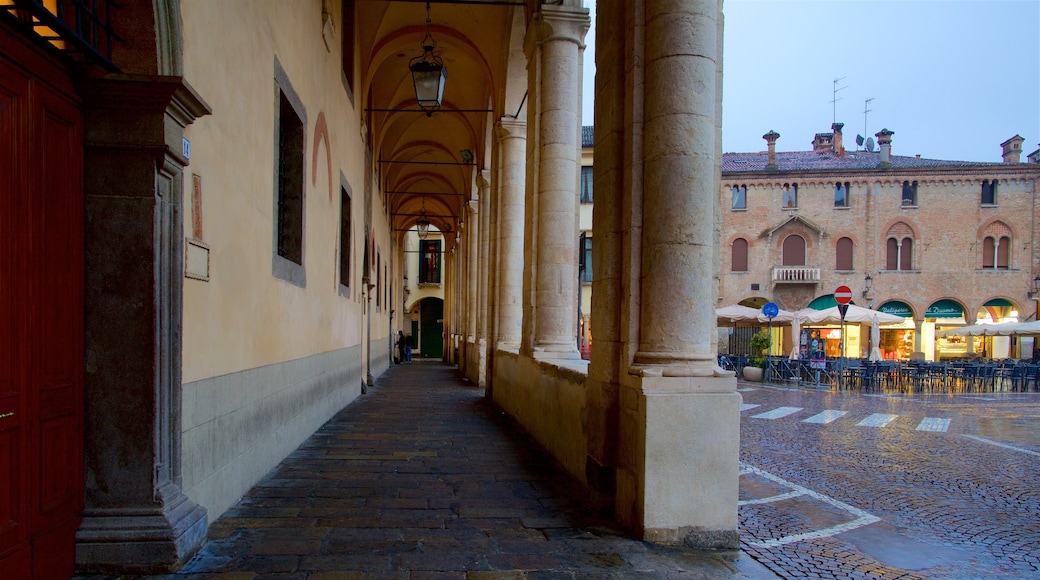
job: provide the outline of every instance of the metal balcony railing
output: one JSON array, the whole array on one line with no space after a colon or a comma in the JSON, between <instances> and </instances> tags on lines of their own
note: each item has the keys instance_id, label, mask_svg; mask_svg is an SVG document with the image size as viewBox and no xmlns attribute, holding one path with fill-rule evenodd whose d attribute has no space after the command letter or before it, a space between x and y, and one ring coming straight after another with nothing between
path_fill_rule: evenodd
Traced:
<instances>
[{"instance_id":1,"label":"metal balcony railing","mask_svg":"<svg viewBox=\"0 0 1040 580\"><path fill-rule=\"evenodd\" d=\"M800 266L775 266L772 271L772 283L819 283L821 278L821 269L818 267Z\"/></svg>"},{"instance_id":2,"label":"metal balcony railing","mask_svg":"<svg viewBox=\"0 0 1040 580\"><path fill-rule=\"evenodd\" d=\"M81 63L91 61L114 71L119 70L112 62L112 42L118 39L111 26L110 19L112 0L0 0L0 14L9 17L11 21Z\"/></svg>"}]
</instances>

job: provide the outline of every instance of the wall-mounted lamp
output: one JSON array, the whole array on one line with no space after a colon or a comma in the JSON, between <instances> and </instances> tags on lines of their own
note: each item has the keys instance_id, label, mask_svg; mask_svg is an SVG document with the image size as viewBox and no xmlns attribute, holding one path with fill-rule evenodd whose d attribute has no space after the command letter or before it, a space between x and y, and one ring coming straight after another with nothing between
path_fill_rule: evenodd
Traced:
<instances>
[{"instance_id":1,"label":"wall-mounted lamp","mask_svg":"<svg viewBox=\"0 0 1040 580\"><path fill-rule=\"evenodd\" d=\"M465 163L469 164L473 162L474 158L472 151L468 149L464 149L459 152L461 158Z\"/></svg>"},{"instance_id":2,"label":"wall-mounted lamp","mask_svg":"<svg viewBox=\"0 0 1040 580\"><path fill-rule=\"evenodd\" d=\"M441 59L432 53L437 45L430 33L430 3L427 2L426 34L422 41L423 54L413 58L409 62L409 68L412 74L416 97L419 105L425 112L427 117L432 116L432 112L440 108L442 100L447 71Z\"/></svg>"},{"instance_id":3,"label":"wall-mounted lamp","mask_svg":"<svg viewBox=\"0 0 1040 580\"><path fill-rule=\"evenodd\" d=\"M1040 275L1039 275L1033 279L1033 290L1028 293L1029 298L1033 300L1040 300Z\"/></svg>"},{"instance_id":4,"label":"wall-mounted lamp","mask_svg":"<svg viewBox=\"0 0 1040 580\"><path fill-rule=\"evenodd\" d=\"M865 285L862 293L864 297L872 290L872 277L867 273L864 280Z\"/></svg>"}]
</instances>

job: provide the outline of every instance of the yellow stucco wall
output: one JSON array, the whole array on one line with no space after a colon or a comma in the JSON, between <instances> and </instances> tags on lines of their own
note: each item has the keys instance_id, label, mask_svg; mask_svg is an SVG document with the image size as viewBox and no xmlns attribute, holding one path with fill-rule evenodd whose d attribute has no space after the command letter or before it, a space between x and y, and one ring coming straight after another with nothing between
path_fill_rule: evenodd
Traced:
<instances>
[{"instance_id":1,"label":"yellow stucco wall","mask_svg":"<svg viewBox=\"0 0 1040 580\"><path fill-rule=\"evenodd\" d=\"M364 154L359 115L342 81L339 30L327 49L322 36L321 3L272 0L185 0L181 4L184 25L184 76L212 108L213 114L200 120L186 130L192 152L188 173L202 177L203 240L209 247L209 282L186 278L184 288L183 381L188 382L361 344L365 340L361 279L364 238ZM277 59L306 111L304 168L306 172L304 249L305 289L279 279L272 275L276 98L275 65ZM337 285L341 172L352 192L353 227L350 296L341 297ZM385 265L394 253L378 192L373 197L373 237ZM372 340L387 336L389 308L377 309L373 299ZM321 112L327 122L332 165L330 173L324 142L315 149L315 126ZM192 237L191 177L185 177L185 237Z\"/></svg>"}]
</instances>

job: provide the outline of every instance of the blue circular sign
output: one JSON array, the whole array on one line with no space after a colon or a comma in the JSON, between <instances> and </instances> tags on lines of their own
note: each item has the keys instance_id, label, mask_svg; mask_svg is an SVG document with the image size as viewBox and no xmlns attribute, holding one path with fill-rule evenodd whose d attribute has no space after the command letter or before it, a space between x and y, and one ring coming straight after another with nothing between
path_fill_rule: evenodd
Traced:
<instances>
[{"instance_id":1,"label":"blue circular sign","mask_svg":"<svg viewBox=\"0 0 1040 580\"><path fill-rule=\"evenodd\" d=\"M767 302L761 309L764 316L771 319L777 316L779 312L779 308L778 305L772 302Z\"/></svg>"}]
</instances>

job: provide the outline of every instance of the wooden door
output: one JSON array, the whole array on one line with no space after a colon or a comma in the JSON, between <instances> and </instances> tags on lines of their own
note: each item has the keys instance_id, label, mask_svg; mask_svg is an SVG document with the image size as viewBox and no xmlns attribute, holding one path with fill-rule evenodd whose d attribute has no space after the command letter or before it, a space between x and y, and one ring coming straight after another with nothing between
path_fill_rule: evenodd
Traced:
<instances>
[{"instance_id":1,"label":"wooden door","mask_svg":"<svg viewBox=\"0 0 1040 580\"><path fill-rule=\"evenodd\" d=\"M68 97L68 78L50 66L46 60L0 28L0 142L0 571L4 577L39 580L66 579L74 572L74 539L83 508L83 347L83 268L82 121L76 102Z\"/></svg>"}]
</instances>

